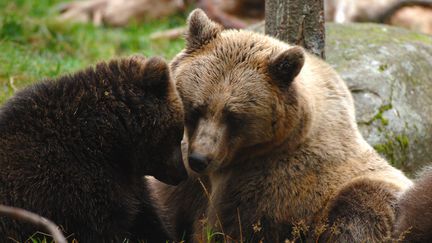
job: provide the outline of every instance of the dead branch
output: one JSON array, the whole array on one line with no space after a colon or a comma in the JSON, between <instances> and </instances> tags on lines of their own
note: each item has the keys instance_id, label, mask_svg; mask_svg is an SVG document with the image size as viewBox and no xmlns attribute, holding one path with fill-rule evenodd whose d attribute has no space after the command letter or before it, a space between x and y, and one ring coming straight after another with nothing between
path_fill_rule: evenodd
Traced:
<instances>
[{"instance_id":1,"label":"dead branch","mask_svg":"<svg viewBox=\"0 0 432 243\"><path fill-rule=\"evenodd\" d=\"M180 37L186 33L186 27L182 26L183 27L180 27L163 31L159 31L154 33L150 35L150 38L151 40L164 39L172 40Z\"/></svg>"},{"instance_id":2,"label":"dead branch","mask_svg":"<svg viewBox=\"0 0 432 243\"><path fill-rule=\"evenodd\" d=\"M43 228L48 232L49 232L54 241L58 243L67 243L67 241L61 232L55 224L51 221L43 217L36 214L23 209L1 205L0 206L0 215L8 217L20 221L24 221Z\"/></svg>"},{"instance_id":3,"label":"dead branch","mask_svg":"<svg viewBox=\"0 0 432 243\"><path fill-rule=\"evenodd\" d=\"M197 6L205 11L209 18L219 23L226 28L230 28L239 29L245 28L247 25L246 23L239 19L224 12L219 8L215 6L214 1L210 0L201 0L197 1Z\"/></svg>"}]
</instances>

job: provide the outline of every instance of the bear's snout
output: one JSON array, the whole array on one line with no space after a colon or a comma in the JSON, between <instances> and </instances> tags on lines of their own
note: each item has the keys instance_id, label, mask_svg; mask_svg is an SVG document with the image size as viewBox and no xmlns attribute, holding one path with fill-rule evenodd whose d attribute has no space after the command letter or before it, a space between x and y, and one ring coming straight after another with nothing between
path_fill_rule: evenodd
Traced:
<instances>
[{"instance_id":1,"label":"bear's snout","mask_svg":"<svg viewBox=\"0 0 432 243\"><path fill-rule=\"evenodd\" d=\"M188 174L183 161L182 156L182 152L180 146L179 147L179 148L174 151L166 162L165 167L165 169L154 173L153 176L157 179L167 184L173 185L177 185L188 178Z\"/></svg>"},{"instance_id":2,"label":"bear's snout","mask_svg":"<svg viewBox=\"0 0 432 243\"><path fill-rule=\"evenodd\" d=\"M173 185L177 185L188 178L188 175L185 167L184 166L183 162L182 162L178 164L177 168L176 168L173 170L168 170L167 172L168 178L167 183Z\"/></svg>"},{"instance_id":3,"label":"bear's snout","mask_svg":"<svg viewBox=\"0 0 432 243\"><path fill-rule=\"evenodd\" d=\"M189 155L189 165L192 170L198 173L200 173L204 171L207 167L209 164L210 159L208 157L198 153L193 153Z\"/></svg>"}]
</instances>

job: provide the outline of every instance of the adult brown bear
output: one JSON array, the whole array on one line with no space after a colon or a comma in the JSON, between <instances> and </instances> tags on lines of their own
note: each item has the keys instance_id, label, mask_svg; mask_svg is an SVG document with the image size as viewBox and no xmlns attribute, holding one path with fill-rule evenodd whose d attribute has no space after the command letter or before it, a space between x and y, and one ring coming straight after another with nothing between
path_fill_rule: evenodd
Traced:
<instances>
[{"instance_id":1,"label":"adult brown bear","mask_svg":"<svg viewBox=\"0 0 432 243\"><path fill-rule=\"evenodd\" d=\"M291 234L294 225L301 222L310 228L304 236L313 241L319 240L335 242L380 242L390 236L395 220L395 205L401 193L413 183L400 172L390 165L363 139L356 125L353 101L347 86L329 65L297 46L289 45L270 37L244 30L223 30L200 10L196 10L189 16L186 48L171 62L173 76L184 105L186 131L189 148L189 166L205 180L198 181L195 176L177 187L158 186L158 195L164 201L178 238L185 236L197 242L205 241L210 236L215 236L212 241L283 242L296 236ZM334 227L323 228L324 223ZM202 185L208 188L203 193Z\"/></svg>"}]
</instances>

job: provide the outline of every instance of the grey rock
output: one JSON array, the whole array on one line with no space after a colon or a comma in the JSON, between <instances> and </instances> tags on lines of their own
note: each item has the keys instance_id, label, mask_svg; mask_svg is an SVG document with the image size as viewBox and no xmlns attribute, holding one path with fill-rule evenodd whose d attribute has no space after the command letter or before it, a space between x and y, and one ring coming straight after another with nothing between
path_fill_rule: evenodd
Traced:
<instances>
[{"instance_id":1,"label":"grey rock","mask_svg":"<svg viewBox=\"0 0 432 243\"><path fill-rule=\"evenodd\" d=\"M392 164L410 174L427 164L432 164L432 36L418 33L403 29L377 24L326 24L326 54L327 60L339 73L349 86L355 100L357 121L362 134L367 141ZM262 25L252 27L258 31L263 31Z\"/></svg>"}]
</instances>

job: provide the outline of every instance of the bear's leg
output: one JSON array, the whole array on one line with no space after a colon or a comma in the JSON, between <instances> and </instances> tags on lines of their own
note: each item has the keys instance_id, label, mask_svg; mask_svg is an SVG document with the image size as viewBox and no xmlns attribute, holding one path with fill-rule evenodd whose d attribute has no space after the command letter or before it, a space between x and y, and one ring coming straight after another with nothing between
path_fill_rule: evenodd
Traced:
<instances>
[{"instance_id":1,"label":"bear's leg","mask_svg":"<svg viewBox=\"0 0 432 243\"><path fill-rule=\"evenodd\" d=\"M242 209L237 210L233 208L232 214L215 217L210 210L210 217L202 223L198 222L200 225L195 224L195 242L246 242L250 243L269 242L273 242L278 243L293 239L294 236L292 235L293 225L286 223L278 223L266 216L262 216L257 219L255 214L258 212L252 210L247 213ZM303 235L300 235L301 239L298 240L303 240Z\"/></svg>"},{"instance_id":2,"label":"bear's leg","mask_svg":"<svg viewBox=\"0 0 432 243\"><path fill-rule=\"evenodd\" d=\"M195 225L195 242L207 242L208 235L211 234L211 242L246 242L250 243L267 242L285 242L286 239L292 239L292 225L287 222L278 222L272 217L271 213L260 209L255 200L256 196L252 194L248 196L244 194L239 197L240 194L235 187L227 187L219 197L214 199L208 208L207 214L208 218L204 220L204 224L200 225ZM228 183L232 185L233 183Z\"/></svg>"},{"instance_id":3,"label":"bear's leg","mask_svg":"<svg viewBox=\"0 0 432 243\"><path fill-rule=\"evenodd\" d=\"M142 187L138 191L137 196L141 202L140 205L139 211L135 218L131 232L134 238L134 239L143 241L154 242L163 242L172 241L173 237L169 234L165 226L162 221L161 209L158 206L155 198L153 198L150 192L148 179L147 178L143 180Z\"/></svg>"},{"instance_id":4,"label":"bear's leg","mask_svg":"<svg viewBox=\"0 0 432 243\"><path fill-rule=\"evenodd\" d=\"M160 214L163 224L169 235L179 242L192 242L194 223L203 217L207 207L208 199L203 189L204 184L207 190L210 191L206 177L198 178L191 176L190 178L176 186L166 185L153 179L149 185L153 195L159 202L160 206L159 207Z\"/></svg>"},{"instance_id":5,"label":"bear's leg","mask_svg":"<svg viewBox=\"0 0 432 243\"><path fill-rule=\"evenodd\" d=\"M320 242L382 242L389 237L395 220L395 207L397 199L398 189L393 185L389 183L377 180L362 178L354 181L344 186L328 204L326 209L327 229L319 237Z\"/></svg>"}]
</instances>

